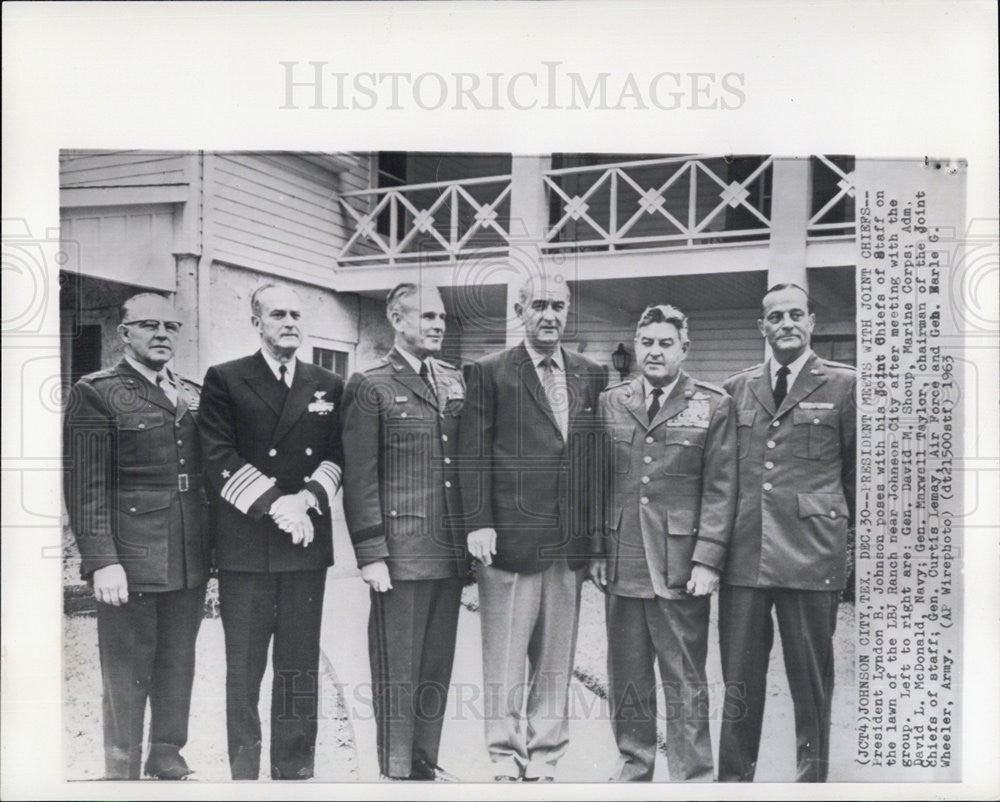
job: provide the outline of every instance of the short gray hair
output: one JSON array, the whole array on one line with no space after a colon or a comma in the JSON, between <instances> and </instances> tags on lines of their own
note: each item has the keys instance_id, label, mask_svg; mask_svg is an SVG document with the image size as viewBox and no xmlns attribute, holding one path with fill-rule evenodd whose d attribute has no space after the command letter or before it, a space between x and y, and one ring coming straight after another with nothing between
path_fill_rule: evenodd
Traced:
<instances>
[{"instance_id":1,"label":"short gray hair","mask_svg":"<svg viewBox=\"0 0 1000 802\"><path fill-rule=\"evenodd\" d=\"M251 311L254 316L260 317L262 312L261 305L259 298L261 294L270 289L279 288L283 286L273 282L269 282L261 285L254 289L250 298Z\"/></svg>"},{"instance_id":2,"label":"short gray hair","mask_svg":"<svg viewBox=\"0 0 1000 802\"><path fill-rule=\"evenodd\" d=\"M391 320L393 313L399 310L403 300L416 294L420 291L417 284L410 282L402 282L394 287L386 296L386 316Z\"/></svg>"},{"instance_id":3,"label":"short gray hair","mask_svg":"<svg viewBox=\"0 0 1000 802\"><path fill-rule=\"evenodd\" d=\"M150 298L156 298L165 301L173 306L173 302L166 295L156 292L142 292L131 296L122 303L120 308L121 320L123 322L127 321L128 316L134 303Z\"/></svg>"},{"instance_id":4,"label":"short gray hair","mask_svg":"<svg viewBox=\"0 0 1000 802\"><path fill-rule=\"evenodd\" d=\"M518 291L519 303L523 306L532 296L533 290L540 284L543 288L547 285L556 286L560 286L564 288L568 301L570 297L569 287L562 276L534 275L526 278L520 285Z\"/></svg>"}]
</instances>

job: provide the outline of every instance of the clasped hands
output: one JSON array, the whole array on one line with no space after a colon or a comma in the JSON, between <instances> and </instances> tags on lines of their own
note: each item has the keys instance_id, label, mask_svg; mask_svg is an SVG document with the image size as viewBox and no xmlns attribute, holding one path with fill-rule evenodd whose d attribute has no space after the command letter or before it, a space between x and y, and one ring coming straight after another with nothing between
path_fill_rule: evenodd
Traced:
<instances>
[{"instance_id":1,"label":"clasped hands","mask_svg":"<svg viewBox=\"0 0 1000 802\"><path fill-rule=\"evenodd\" d=\"M291 535L292 543L306 547L314 540L313 524L308 515L308 510L316 506L314 497L310 491L304 489L294 494L287 494L276 499L272 504L269 510L269 515L280 528Z\"/></svg>"}]
</instances>

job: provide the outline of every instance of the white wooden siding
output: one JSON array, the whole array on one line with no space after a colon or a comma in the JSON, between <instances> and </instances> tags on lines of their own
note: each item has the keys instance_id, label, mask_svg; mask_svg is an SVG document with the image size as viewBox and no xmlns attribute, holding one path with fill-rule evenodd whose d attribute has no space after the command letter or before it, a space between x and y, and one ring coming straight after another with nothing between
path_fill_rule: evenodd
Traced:
<instances>
[{"instance_id":1,"label":"white wooden siding","mask_svg":"<svg viewBox=\"0 0 1000 802\"><path fill-rule=\"evenodd\" d=\"M121 186L156 186L189 183L189 178L186 169L186 160L190 154L185 152L129 151L75 151L62 151L60 155L60 188L73 188Z\"/></svg>"}]
</instances>

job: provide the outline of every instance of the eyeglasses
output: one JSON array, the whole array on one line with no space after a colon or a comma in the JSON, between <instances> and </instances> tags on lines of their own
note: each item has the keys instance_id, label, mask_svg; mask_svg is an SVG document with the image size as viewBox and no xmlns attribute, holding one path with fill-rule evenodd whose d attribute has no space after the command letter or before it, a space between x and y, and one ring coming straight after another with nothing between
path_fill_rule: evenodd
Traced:
<instances>
[{"instance_id":1,"label":"eyeglasses","mask_svg":"<svg viewBox=\"0 0 1000 802\"><path fill-rule=\"evenodd\" d=\"M144 331L150 333L154 333L158 332L161 326L165 329L167 333L173 335L179 333L182 325L180 321L164 321L148 319L143 320L123 321L121 325L130 326L137 326Z\"/></svg>"}]
</instances>

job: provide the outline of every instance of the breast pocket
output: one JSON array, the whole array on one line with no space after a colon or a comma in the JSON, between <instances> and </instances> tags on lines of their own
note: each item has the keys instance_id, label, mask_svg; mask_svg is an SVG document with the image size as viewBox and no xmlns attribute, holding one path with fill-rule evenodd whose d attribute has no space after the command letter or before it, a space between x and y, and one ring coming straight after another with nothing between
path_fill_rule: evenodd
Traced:
<instances>
[{"instance_id":1,"label":"breast pocket","mask_svg":"<svg viewBox=\"0 0 1000 802\"><path fill-rule=\"evenodd\" d=\"M700 474L703 462L703 452L707 436L707 429L682 427L672 428L668 427L663 437L664 449L664 455L662 473L670 475L695 475Z\"/></svg>"},{"instance_id":2,"label":"breast pocket","mask_svg":"<svg viewBox=\"0 0 1000 802\"><path fill-rule=\"evenodd\" d=\"M152 409L147 411L121 414L118 420L118 454L119 464L127 466L160 465L167 463L170 457L170 446L173 442L172 433L164 428L169 423L162 411Z\"/></svg>"},{"instance_id":3,"label":"breast pocket","mask_svg":"<svg viewBox=\"0 0 1000 802\"><path fill-rule=\"evenodd\" d=\"M628 473L630 469L632 445L635 434L635 425L615 425L613 434L614 442L614 453L615 471L620 474Z\"/></svg>"},{"instance_id":4,"label":"breast pocket","mask_svg":"<svg viewBox=\"0 0 1000 802\"><path fill-rule=\"evenodd\" d=\"M792 413L794 444L794 455L800 458L814 460L832 459L836 457L839 449L839 412L835 409L805 409L797 406Z\"/></svg>"},{"instance_id":5,"label":"breast pocket","mask_svg":"<svg viewBox=\"0 0 1000 802\"><path fill-rule=\"evenodd\" d=\"M738 409L737 416L738 456L741 461L749 454L752 444L753 429L758 411L754 409Z\"/></svg>"}]
</instances>

